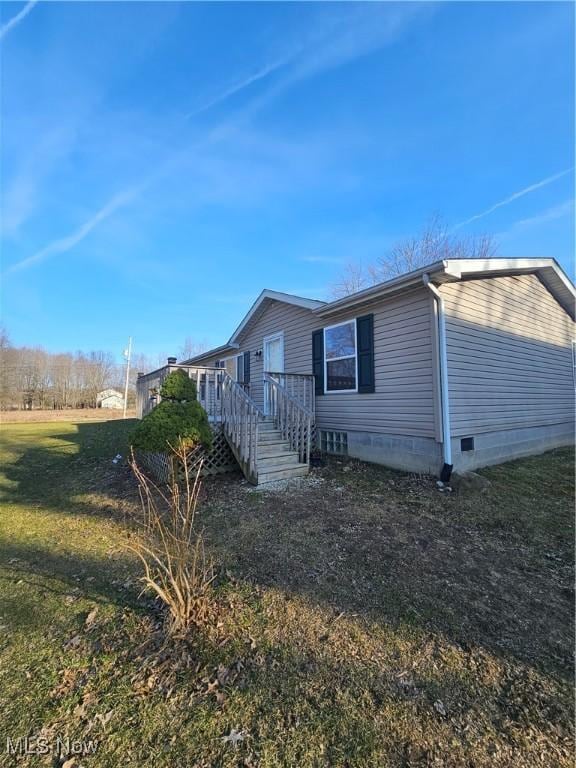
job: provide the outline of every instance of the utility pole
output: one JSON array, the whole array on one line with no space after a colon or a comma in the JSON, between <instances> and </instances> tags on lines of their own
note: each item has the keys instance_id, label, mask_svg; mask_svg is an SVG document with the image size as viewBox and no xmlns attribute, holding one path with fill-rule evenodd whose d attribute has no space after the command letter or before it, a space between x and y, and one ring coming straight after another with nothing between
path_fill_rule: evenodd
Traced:
<instances>
[{"instance_id":1,"label":"utility pole","mask_svg":"<svg viewBox=\"0 0 576 768\"><path fill-rule=\"evenodd\" d=\"M126 418L128 393L129 379L130 365L131 357L132 337L129 337L129 342L127 350L124 350L124 356L126 359L126 375L125 382L124 399L123 418Z\"/></svg>"}]
</instances>

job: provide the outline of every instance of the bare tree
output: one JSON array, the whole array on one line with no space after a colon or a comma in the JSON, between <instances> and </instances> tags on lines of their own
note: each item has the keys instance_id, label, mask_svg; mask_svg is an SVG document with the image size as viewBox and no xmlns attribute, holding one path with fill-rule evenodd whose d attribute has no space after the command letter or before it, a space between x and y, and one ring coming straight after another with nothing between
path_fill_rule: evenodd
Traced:
<instances>
[{"instance_id":1,"label":"bare tree","mask_svg":"<svg viewBox=\"0 0 576 768\"><path fill-rule=\"evenodd\" d=\"M342 273L332 287L332 293L335 298L340 298L362 290L368 287L377 281L373 280L371 269L365 267L360 263L349 262L345 266Z\"/></svg>"},{"instance_id":2,"label":"bare tree","mask_svg":"<svg viewBox=\"0 0 576 768\"><path fill-rule=\"evenodd\" d=\"M4 326L0 326L0 354L6 349L11 348L11 345L8 332Z\"/></svg>"},{"instance_id":3,"label":"bare tree","mask_svg":"<svg viewBox=\"0 0 576 768\"><path fill-rule=\"evenodd\" d=\"M8 334L4 327L0 327L0 408L4 409L8 406L13 397L14 385L13 377L14 371L14 349L12 348Z\"/></svg>"},{"instance_id":4,"label":"bare tree","mask_svg":"<svg viewBox=\"0 0 576 768\"><path fill-rule=\"evenodd\" d=\"M58 409L67 408L70 404L73 391L73 359L71 355L67 354L54 354L50 360L50 372L52 403L53 408Z\"/></svg>"},{"instance_id":5,"label":"bare tree","mask_svg":"<svg viewBox=\"0 0 576 768\"><path fill-rule=\"evenodd\" d=\"M89 407L95 407L98 393L107 387L112 380L115 368L113 357L110 353L100 351L96 352L91 352L87 358L85 367L86 377L84 384L84 391L87 396Z\"/></svg>"},{"instance_id":6,"label":"bare tree","mask_svg":"<svg viewBox=\"0 0 576 768\"><path fill-rule=\"evenodd\" d=\"M419 234L399 242L391 248L389 252L366 267L353 263L347 265L342 275L332 287L332 293L335 298L340 298L373 285L407 273L444 259L483 258L491 258L497 253L497 245L492 235L463 236L454 234L438 216L434 216Z\"/></svg>"},{"instance_id":7,"label":"bare tree","mask_svg":"<svg viewBox=\"0 0 576 768\"><path fill-rule=\"evenodd\" d=\"M184 343L180 348L179 353L179 360L186 360L196 356L207 350L208 346L205 341L199 342L190 337L186 337Z\"/></svg>"}]
</instances>

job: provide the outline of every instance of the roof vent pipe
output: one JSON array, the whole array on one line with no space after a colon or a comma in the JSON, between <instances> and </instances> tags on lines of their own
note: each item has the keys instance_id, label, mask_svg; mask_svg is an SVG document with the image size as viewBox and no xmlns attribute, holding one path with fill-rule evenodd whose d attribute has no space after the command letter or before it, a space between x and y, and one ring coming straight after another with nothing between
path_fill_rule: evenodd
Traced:
<instances>
[{"instance_id":1,"label":"roof vent pipe","mask_svg":"<svg viewBox=\"0 0 576 768\"><path fill-rule=\"evenodd\" d=\"M444 464L440 474L440 478L444 483L449 481L453 468L451 449L450 412L448 378L448 369L446 335L445 311L443 298L438 289L430 280L430 276L426 272L423 276L423 282L433 294L437 308L438 337L439 341L439 362L442 420L442 439Z\"/></svg>"}]
</instances>

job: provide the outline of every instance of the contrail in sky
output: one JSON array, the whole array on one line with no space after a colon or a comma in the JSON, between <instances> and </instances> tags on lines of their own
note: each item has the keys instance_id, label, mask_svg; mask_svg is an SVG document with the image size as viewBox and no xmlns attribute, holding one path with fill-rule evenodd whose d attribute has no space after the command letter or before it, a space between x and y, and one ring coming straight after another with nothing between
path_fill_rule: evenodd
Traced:
<instances>
[{"instance_id":1,"label":"contrail in sky","mask_svg":"<svg viewBox=\"0 0 576 768\"><path fill-rule=\"evenodd\" d=\"M509 204L517 199L538 189L548 185L572 171L574 169L570 168L546 178L540 181L528 186L521 190L513 194L482 212L471 217L455 225L452 230L458 229L490 214L496 210Z\"/></svg>"},{"instance_id":2,"label":"contrail in sky","mask_svg":"<svg viewBox=\"0 0 576 768\"><path fill-rule=\"evenodd\" d=\"M140 191L140 187L135 187L114 197L87 221L71 234L67 236L52 242L32 255L18 262L5 271L9 273L22 270L42 261L51 255L68 251L80 242L99 224L108 218L119 209L130 203Z\"/></svg>"},{"instance_id":3,"label":"contrail in sky","mask_svg":"<svg viewBox=\"0 0 576 768\"><path fill-rule=\"evenodd\" d=\"M30 0L19 13L14 16L5 24L0 29L0 40L2 40L8 32L19 24L32 10L38 0Z\"/></svg>"}]
</instances>

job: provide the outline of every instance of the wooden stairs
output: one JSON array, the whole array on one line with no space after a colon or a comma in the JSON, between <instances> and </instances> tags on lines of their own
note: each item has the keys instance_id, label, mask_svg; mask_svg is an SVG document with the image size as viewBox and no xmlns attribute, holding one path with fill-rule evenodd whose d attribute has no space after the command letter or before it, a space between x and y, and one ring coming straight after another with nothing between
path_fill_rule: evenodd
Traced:
<instances>
[{"instance_id":1,"label":"wooden stairs","mask_svg":"<svg viewBox=\"0 0 576 768\"><path fill-rule=\"evenodd\" d=\"M279 480L290 479L305 476L309 471L309 464L299 462L298 453L290 448L289 444L283 439L280 431L276 427L273 419L264 417L259 423L258 432L257 457L257 486Z\"/></svg>"}]
</instances>

